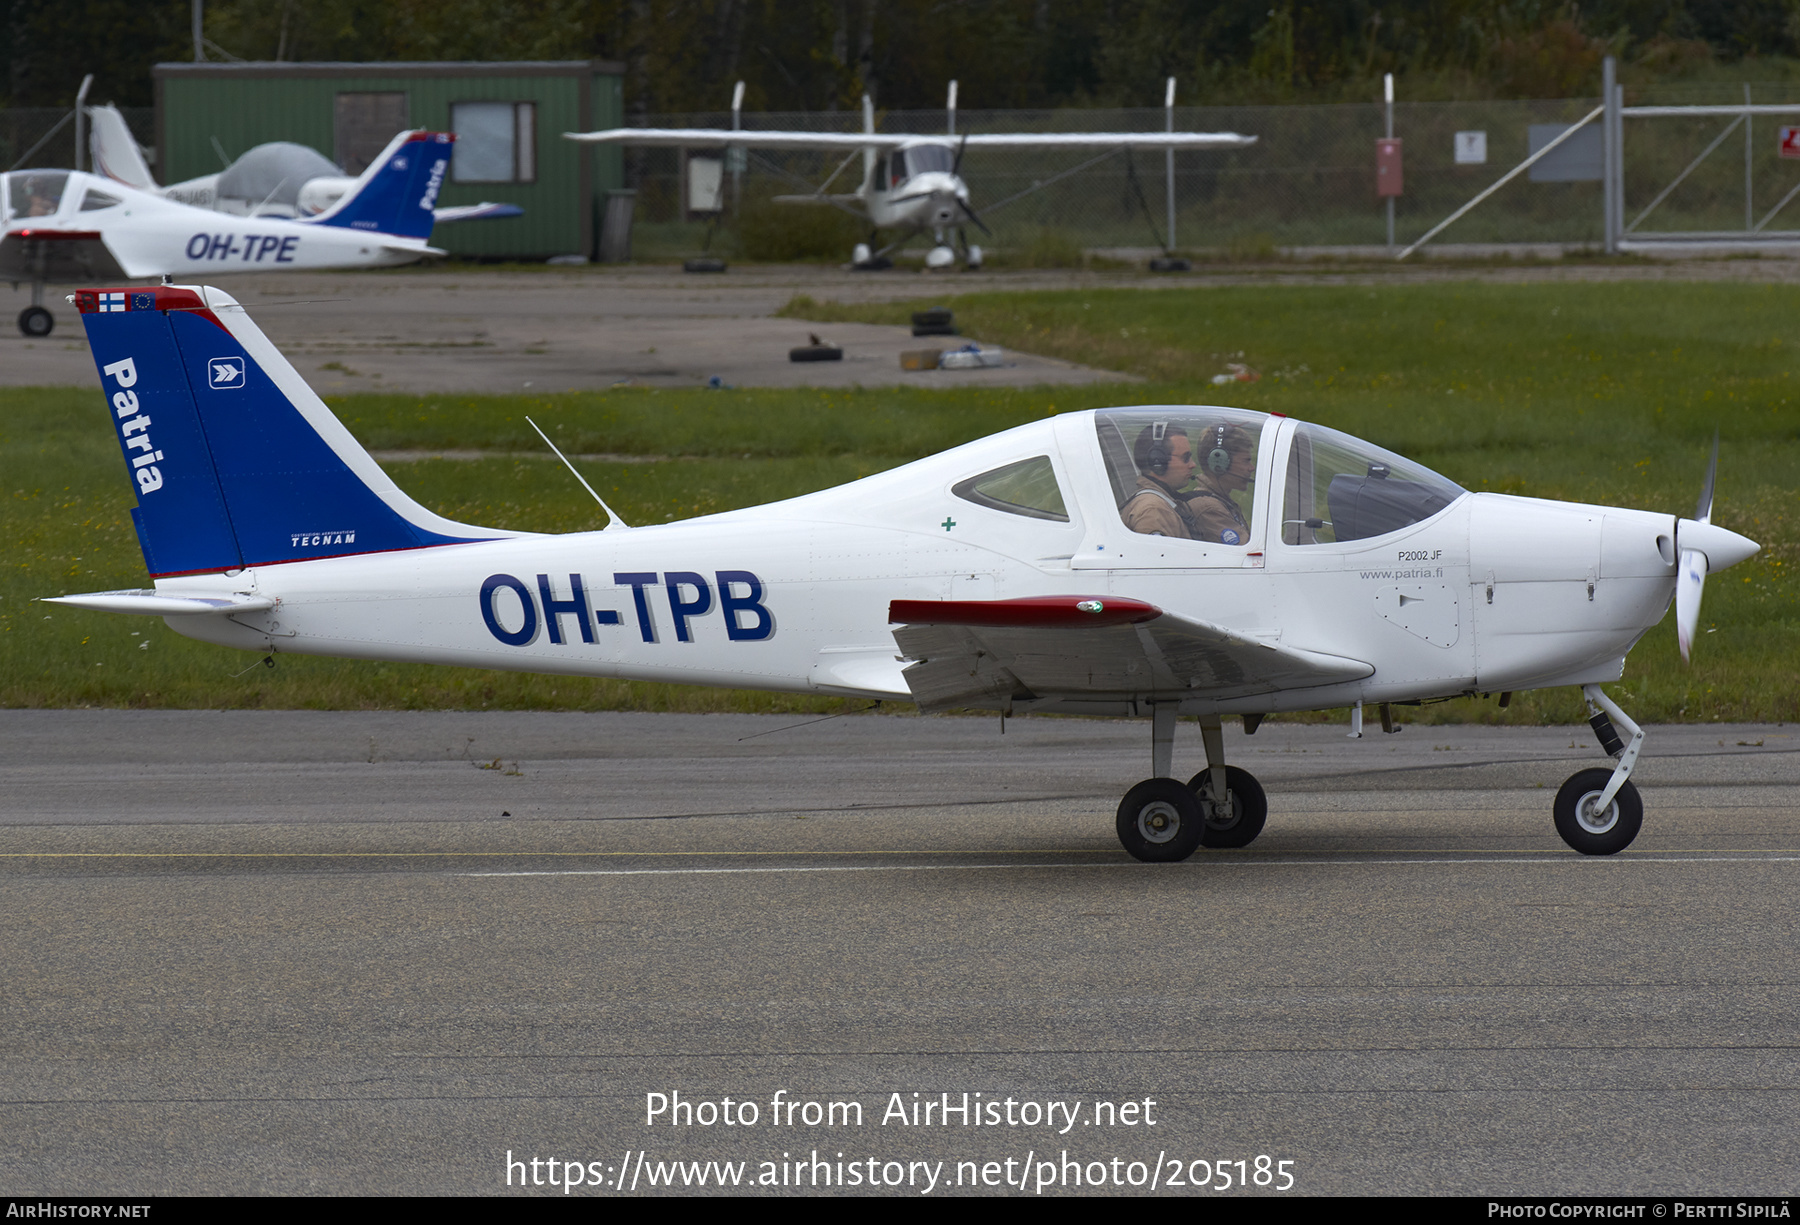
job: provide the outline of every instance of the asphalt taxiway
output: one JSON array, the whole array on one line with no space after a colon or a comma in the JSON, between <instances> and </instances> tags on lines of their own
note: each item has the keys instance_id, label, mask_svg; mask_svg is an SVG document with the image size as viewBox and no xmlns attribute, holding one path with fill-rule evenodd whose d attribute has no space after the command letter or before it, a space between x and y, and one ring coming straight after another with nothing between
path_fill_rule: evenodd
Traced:
<instances>
[{"instance_id":1,"label":"asphalt taxiway","mask_svg":"<svg viewBox=\"0 0 1800 1225\"><path fill-rule=\"evenodd\" d=\"M1228 729L1228 753L1265 783L1272 817L1255 847L1157 867L1128 860L1111 832L1118 795L1148 770L1145 727L1120 721L949 718L530 714L4 711L1 815L0 1182L13 1194L504 1192L577 1163L584 1194L715 1190L721 1171L779 1192L857 1163L890 1194L1003 1193L1133 1192L1132 1178L1250 1178L1285 1160L1300 1193L1780 1195L1791 1191L1800 1078L1800 737L1792 727L1652 727L1638 775L1647 810L1643 835L1620 857L1584 860L1555 839L1548 807L1563 777L1602 760L1585 729L1419 727L1349 742L1342 727L1265 725L1252 739ZM703 1110L674 1126L645 1112L675 1094ZM1182 726L1176 765L1198 768L1198 736ZM993 1124L963 1125L955 1106L993 1104ZM723 1099L758 1107L755 1122L723 1123ZM924 1123L898 1116L927 1101L954 1108ZM809 1126L804 1102L841 1111Z\"/></svg>"}]
</instances>

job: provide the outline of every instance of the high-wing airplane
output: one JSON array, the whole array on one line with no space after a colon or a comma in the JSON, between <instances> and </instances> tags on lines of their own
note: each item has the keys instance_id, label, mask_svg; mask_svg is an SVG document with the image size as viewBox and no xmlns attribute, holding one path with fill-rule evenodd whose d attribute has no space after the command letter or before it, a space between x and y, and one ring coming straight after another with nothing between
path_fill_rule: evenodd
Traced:
<instances>
[{"instance_id":1,"label":"high-wing airplane","mask_svg":"<svg viewBox=\"0 0 1800 1225\"><path fill-rule=\"evenodd\" d=\"M272 142L252 147L223 171L163 187L158 184L121 113L112 105L88 108L91 154L96 172L123 185L198 207L240 216L299 218L315 217L333 206L360 181L356 176L348 176L315 149L290 142ZM518 205L485 202L472 205L437 207L432 210L436 224L521 216L523 211Z\"/></svg>"},{"instance_id":2,"label":"high-wing airplane","mask_svg":"<svg viewBox=\"0 0 1800 1225\"><path fill-rule=\"evenodd\" d=\"M875 250L876 234L852 252L852 262L860 267L882 266L887 255L917 235L930 231L935 242L926 259L929 267L945 267L956 261L956 252L948 243L952 234L968 268L979 268L983 250L968 240L967 224L991 233L971 204L969 189L959 174L964 151L1000 148L1191 149L1243 148L1256 142L1257 137L1228 133L1137 132L993 133L933 136L876 133L872 101L863 97L863 133L750 130L623 128L563 135L578 142L658 147L847 151L849 156L813 194L775 197L779 202L831 204L865 213L873 230L899 230L899 237ZM825 191L859 151L863 159L863 179L853 192L833 195Z\"/></svg>"},{"instance_id":3,"label":"high-wing airplane","mask_svg":"<svg viewBox=\"0 0 1800 1225\"><path fill-rule=\"evenodd\" d=\"M71 607L163 617L177 633L234 648L914 701L926 712L962 708L1147 717L1152 771L1119 804L1115 828L1126 850L1143 861L1182 861L1200 847L1243 847L1262 831L1268 804L1254 776L1227 763L1222 719L1239 715L1248 734L1270 713L1351 707L1357 733L1365 707L1476 695L1567 685L1581 687L1612 767L1577 771L1555 797L1555 828L1573 849L1594 856L1619 852L1638 834L1643 806L1629 779L1645 735L1601 688L1621 676L1626 654L1676 599L1684 654L1698 619L1703 578L1756 554L1758 544L1711 523L1712 476L1694 517L1466 491L1442 476L1355 437L1283 416L1219 407L1141 406L1075 412L1021 426L841 487L755 508L630 529L612 513L604 531L541 536L451 522L423 508L396 487L231 297L214 288L159 287L75 293L138 501L132 513L154 587L56 597ZM1173 774L1173 735L1180 715L1198 717L1207 765L1185 783Z\"/></svg>"},{"instance_id":4,"label":"high-wing airplane","mask_svg":"<svg viewBox=\"0 0 1800 1225\"><path fill-rule=\"evenodd\" d=\"M19 314L18 327L26 336L47 336L54 318L41 304L46 283L246 271L315 270L399 265L444 252L427 244L434 224L433 207L449 164L453 134L416 131L399 133L338 203L315 217L296 219L234 216L165 199L96 175L64 170L26 170L0 175L0 279L32 284L33 303Z\"/></svg>"}]
</instances>

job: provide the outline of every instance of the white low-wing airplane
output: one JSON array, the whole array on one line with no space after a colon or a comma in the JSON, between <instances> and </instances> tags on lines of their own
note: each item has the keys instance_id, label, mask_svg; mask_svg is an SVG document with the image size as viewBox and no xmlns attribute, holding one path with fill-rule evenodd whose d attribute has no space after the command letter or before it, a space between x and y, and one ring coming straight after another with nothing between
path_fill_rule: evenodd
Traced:
<instances>
[{"instance_id":1,"label":"white low-wing airplane","mask_svg":"<svg viewBox=\"0 0 1800 1225\"><path fill-rule=\"evenodd\" d=\"M453 134L413 131L398 134L337 204L314 217L295 219L237 216L195 207L131 188L97 175L65 170L19 170L0 176L0 280L31 283L34 302L19 315L19 328L26 336L43 337L53 330L53 316L41 304L46 283L250 271L315 270L399 265L446 253L427 244L434 224L433 207L449 164Z\"/></svg>"},{"instance_id":2,"label":"white low-wing airplane","mask_svg":"<svg viewBox=\"0 0 1800 1225\"><path fill-rule=\"evenodd\" d=\"M959 173L963 153L969 149L1019 148L1160 149L1221 149L1247 147L1258 138L1234 133L1132 132L994 133L936 136L875 133L872 100L863 97L863 133L830 133L768 130L623 128L563 135L573 141L652 147L725 148L800 151L845 151L863 154L863 181L853 192L828 196L825 191L843 165L814 194L776 197L781 202L834 204L863 211L874 229L900 230L900 237L877 251L861 243L851 255L855 265L870 266L914 236L929 231L936 242L926 260L931 267L953 264L956 255L946 238L953 231L969 268L981 266L982 249L966 239L965 222L990 232L971 205L969 189Z\"/></svg>"},{"instance_id":3,"label":"white low-wing airplane","mask_svg":"<svg viewBox=\"0 0 1800 1225\"><path fill-rule=\"evenodd\" d=\"M223 171L163 187L158 184L121 113L112 105L88 108L92 162L96 172L122 185L198 207L240 216L306 218L323 214L359 183L357 176L348 176L315 149L290 142L272 142L252 147ZM473 205L435 207L432 211L436 224L522 216L523 210L517 205L485 202Z\"/></svg>"},{"instance_id":4,"label":"white low-wing airplane","mask_svg":"<svg viewBox=\"0 0 1800 1225\"><path fill-rule=\"evenodd\" d=\"M1555 798L1557 832L1578 852L1611 855L1636 837L1643 809L1630 777L1644 734L1601 690L1682 587L1680 637L1691 640L1703 577L1754 555L1758 544L1710 523L1711 478L1695 518L1472 492L1360 439L1293 419L1230 408L1151 406L1076 412L1028 424L832 490L683 522L562 535L521 534L453 522L425 510L395 486L229 295L212 288L85 290L76 295L138 500L133 516L154 588L60 596L54 603L159 617L186 636L235 648L915 701L926 712L956 708L1148 716L1153 776L1130 789L1116 814L1119 839L1140 860L1181 861L1199 846L1245 846L1262 830L1268 805L1254 777L1226 761L1221 719L1240 715L1248 733L1270 712L1337 708L1396 703L1566 685L1582 687L1612 767L1578 771ZM1173 731L1179 715L1198 716L1208 765L1186 783L1172 776Z\"/></svg>"}]
</instances>

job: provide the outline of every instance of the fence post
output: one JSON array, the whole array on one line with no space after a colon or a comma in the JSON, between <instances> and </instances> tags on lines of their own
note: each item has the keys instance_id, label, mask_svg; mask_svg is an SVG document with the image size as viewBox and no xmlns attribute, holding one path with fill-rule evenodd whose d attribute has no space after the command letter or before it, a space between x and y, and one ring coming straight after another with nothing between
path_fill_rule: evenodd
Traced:
<instances>
[{"instance_id":1,"label":"fence post","mask_svg":"<svg viewBox=\"0 0 1800 1225\"><path fill-rule=\"evenodd\" d=\"M1394 134L1394 86L1392 73L1386 73L1384 77L1385 115L1385 137L1392 141ZM1387 245L1390 253L1395 246L1395 196L1389 195L1386 202L1386 231Z\"/></svg>"},{"instance_id":2,"label":"fence post","mask_svg":"<svg viewBox=\"0 0 1800 1225\"><path fill-rule=\"evenodd\" d=\"M1609 55L1603 59L1603 103L1605 110L1602 126L1603 144L1603 222L1604 250L1607 255L1618 254L1619 232L1618 218L1623 215L1619 203L1622 158L1619 146L1622 129L1619 101L1615 87L1616 59Z\"/></svg>"},{"instance_id":3,"label":"fence post","mask_svg":"<svg viewBox=\"0 0 1800 1225\"><path fill-rule=\"evenodd\" d=\"M1172 254L1176 248L1176 213L1175 158L1173 145L1166 150L1165 165L1167 216L1167 252ZM1173 112L1177 78L1170 76L1167 80L1165 99L1166 129L1171 134L1174 130L1174 117Z\"/></svg>"},{"instance_id":4,"label":"fence post","mask_svg":"<svg viewBox=\"0 0 1800 1225\"><path fill-rule=\"evenodd\" d=\"M1745 110L1744 120L1745 132L1744 174L1745 188L1745 232L1751 231L1754 225L1753 206L1753 141L1752 130L1753 118L1749 111L1752 97L1750 84L1746 81L1743 85Z\"/></svg>"}]
</instances>

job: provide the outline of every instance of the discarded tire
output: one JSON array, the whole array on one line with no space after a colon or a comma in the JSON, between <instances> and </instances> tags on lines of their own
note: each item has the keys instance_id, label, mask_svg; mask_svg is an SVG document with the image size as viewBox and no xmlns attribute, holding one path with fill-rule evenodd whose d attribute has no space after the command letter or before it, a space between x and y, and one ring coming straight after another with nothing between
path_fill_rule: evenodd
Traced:
<instances>
[{"instance_id":1,"label":"discarded tire","mask_svg":"<svg viewBox=\"0 0 1800 1225\"><path fill-rule=\"evenodd\" d=\"M685 260L683 266L684 271L690 273L722 273L726 271L728 266L725 260L712 257L698 257Z\"/></svg>"},{"instance_id":2,"label":"discarded tire","mask_svg":"<svg viewBox=\"0 0 1800 1225\"><path fill-rule=\"evenodd\" d=\"M839 347L828 345L809 345L789 349L789 360L793 362L818 362L842 360L843 350Z\"/></svg>"},{"instance_id":3,"label":"discarded tire","mask_svg":"<svg viewBox=\"0 0 1800 1225\"><path fill-rule=\"evenodd\" d=\"M1153 272L1184 272L1191 271L1192 266L1189 260L1177 257L1157 257L1151 259L1148 264L1149 270Z\"/></svg>"},{"instance_id":4,"label":"discarded tire","mask_svg":"<svg viewBox=\"0 0 1800 1225\"><path fill-rule=\"evenodd\" d=\"M911 322L915 327L949 325L953 323L954 319L953 310L947 307L937 307L911 313Z\"/></svg>"}]
</instances>

